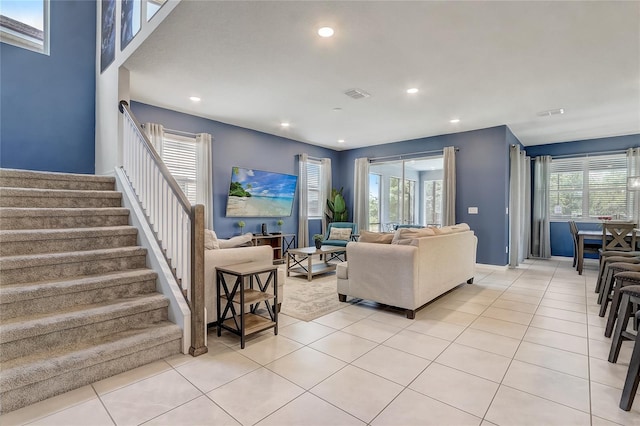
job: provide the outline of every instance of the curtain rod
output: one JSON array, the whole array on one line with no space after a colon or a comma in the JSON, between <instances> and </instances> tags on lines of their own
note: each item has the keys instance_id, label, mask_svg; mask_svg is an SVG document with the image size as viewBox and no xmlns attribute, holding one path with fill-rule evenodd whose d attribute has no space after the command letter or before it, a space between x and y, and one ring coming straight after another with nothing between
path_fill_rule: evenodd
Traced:
<instances>
[{"instance_id":1,"label":"curtain rod","mask_svg":"<svg viewBox=\"0 0 640 426\"><path fill-rule=\"evenodd\" d=\"M443 149L439 149L441 150L436 150L416 152L397 155L379 157L369 158L369 162L379 161L387 159L392 159L396 158L399 160L404 159L408 157L413 157L417 155L433 154L438 153L443 153ZM455 151L458 152L461 148L455 147Z\"/></svg>"},{"instance_id":2,"label":"curtain rod","mask_svg":"<svg viewBox=\"0 0 640 426\"><path fill-rule=\"evenodd\" d=\"M311 156L307 154L307 158L311 160L318 161L322 161L323 159L323 158ZM303 154L297 154L298 158L299 157Z\"/></svg>"},{"instance_id":3,"label":"curtain rod","mask_svg":"<svg viewBox=\"0 0 640 426\"><path fill-rule=\"evenodd\" d=\"M606 151L582 154L573 154L555 155L551 155L552 159L555 158L569 158L586 157L590 157L603 155L618 154L622 154L626 153L627 150L609 150L611 151Z\"/></svg>"},{"instance_id":4,"label":"curtain rod","mask_svg":"<svg viewBox=\"0 0 640 426\"><path fill-rule=\"evenodd\" d=\"M198 134L185 131L169 129L163 127L163 132L167 133L184 136L192 137L196 138ZM145 128L145 124L141 124L142 127Z\"/></svg>"}]
</instances>

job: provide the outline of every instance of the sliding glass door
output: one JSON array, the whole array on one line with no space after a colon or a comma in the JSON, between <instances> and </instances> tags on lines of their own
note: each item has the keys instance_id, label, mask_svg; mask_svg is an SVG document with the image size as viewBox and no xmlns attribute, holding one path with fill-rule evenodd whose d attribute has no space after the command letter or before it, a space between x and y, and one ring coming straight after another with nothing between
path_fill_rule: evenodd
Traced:
<instances>
[{"instance_id":1,"label":"sliding glass door","mask_svg":"<svg viewBox=\"0 0 640 426\"><path fill-rule=\"evenodd\" d=\"M431 157L406 160L399 160L371 163L369 168L370 178L369 211L370 231L392 231L398 224L421 225L439 225L441 221L441 204L442 172L443 166L442 157Z\"/></svg>"}]
</instances>

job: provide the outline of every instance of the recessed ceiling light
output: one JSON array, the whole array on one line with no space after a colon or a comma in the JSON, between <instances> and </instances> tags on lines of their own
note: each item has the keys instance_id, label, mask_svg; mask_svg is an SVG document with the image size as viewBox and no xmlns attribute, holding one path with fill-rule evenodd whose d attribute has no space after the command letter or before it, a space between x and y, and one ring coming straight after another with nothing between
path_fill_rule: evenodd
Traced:
<instances>
[{"instance_id":1,"label":"recessed ceiling light","mask_svg":"<svg viewBox=\"0 0 640 426\"><path fill-rule=\"evenodd\" d=\"M451 119L450 122L451 123L453 124L461 122L460 121L460 119Z\"/></svg>"},{"instance_id":2,"label":"recessed ceiling light","mask_svg":"<svg viewBox=\"0 0 640 426\"><path fill-rule=\"evenodd\" d=\"M338 139L337 143L338 142L339 143L343 143L346 141L343 139Z\"/></svg>"},{"instance_id":3,"label":"recessed ceiling light","mask_svg":"<svg viewBox=\"0 0 640 426\"><path fill-rule=\"evenodd\" d=\"M281 122L281 126L284 127L289 127L290 125L290 123L286 122Z\"/></svg>"},{"instance_id":4,"label":"recessed ceiling light","mask_svg":"<svg viewBox=\"0 0 640 426\"><path fill-rule=\"evenodd\" d=\"M406 93L411 94L413 94L418 93L419 89L417 88L410 88L406 90Z\"/></svg>"},{"instance_id":5,"label":"recessed ceiling light","mask_svg":"<svg viewBox=\"0 0 640 426\"><path fill-rule=\"evenodd\" d=\"M200 102L201 100L201 98L196 96L191 96L189 99L194 102Z\"/></svg>"},{"instance_id":6,"label":"recessed ceiling light","mask_svg":"<svg viewBox=\"0 0 640 426\"><path fill-rule=\"evenodd\" d=\"M318 35L325 38L330 37L334 35L334 31L333 28L329 27L323 27L318 30Z\"/></svg>"},{"instance_id":7,"label":"recessed ceiling light","mask_svg":"<svg viewBox=\"0 0 640 426\"><path fill-rule=\"evenodd\" d=\"M342 111L342 108L338 107L331 109L335 112L339 112Z\"/></svg>"}]
</instances>

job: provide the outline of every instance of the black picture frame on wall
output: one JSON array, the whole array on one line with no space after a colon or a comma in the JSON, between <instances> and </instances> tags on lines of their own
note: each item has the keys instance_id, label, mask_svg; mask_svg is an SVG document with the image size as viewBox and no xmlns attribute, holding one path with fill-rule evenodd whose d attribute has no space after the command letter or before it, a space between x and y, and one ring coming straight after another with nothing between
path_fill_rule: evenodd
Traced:
<instances>
[{"instance_id":1,"label":"black picture frame on wall","mask_svg":"<svg viewBox=\"0 0 640 426\"><path fill-rule=\"evenodd\" d=\"M101 0L101 55L100 59L101 63L101 73L115 60L115 49L116 1L114 0Z\"/></svg>"},{"instance_id":2,"label":"black picture frame on wall","mask_svg":"<svg viewBox=\"0 0 640 426\"><path fill-rule=\"evenodd\" d=\"M141 0L122 0L121 5L121 51L124 50L139 31L141 27Z\"/></svg>"}]
</instances>

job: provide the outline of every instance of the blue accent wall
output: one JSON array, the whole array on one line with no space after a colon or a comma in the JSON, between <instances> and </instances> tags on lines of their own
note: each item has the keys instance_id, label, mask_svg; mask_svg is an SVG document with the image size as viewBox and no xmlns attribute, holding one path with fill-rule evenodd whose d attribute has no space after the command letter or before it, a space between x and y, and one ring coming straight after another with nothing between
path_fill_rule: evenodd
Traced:
<instances>
[{"instance_id":1,"label":"blue accent wall","mask_svg":"<svg viewBox=\"0 0 640 426\"><path fill-rule=\"evenodd\" d=\"M231 167L237 166L282 173L298 175L298 154L305 153L315 157L327 157L332 159L332 176L337 176L338 152L328 149L296 141L187 114L173 111L133 101L130 106L135 116L141 123L150 122L162 124L165 128L197 133L209 133L213 136L212 149L212 158L214 218L214 229L221 239L240 233L236 223L242 219L246 224L244 232L260 233L261 223L266 223L270 231L277 231L276 222L279 218L229 218L225 217L228 192L231 178ZM292 216L283 218L282 232L298 234L298 196L296 195ZM309 222L309 235L321 232L320 220ZM334 186L340 184L334 180Z\"/></svg>"},{"instance_id":2,"label":"blue accent wall","mask_svg":"<svg viewBox=\"0 0 640 426\"><path fill-rule=\"evenodd\" d=\"M506 212L508 205L508 176L509 170L507 132L506 125L486 129L443 135L350 150L341 152L339 174L337 179L344 187L345 198L351 212L353 201L353 181L354 159L362 157L373 158L400 155L433 150L440 150L447 146L454 146L460 148L456 155L456 178L457 182L456 205L456 222L467 222L478 238L477 262L485 264L506 265L508 260L504 249L508 244L508 222ZM479 214L468 214L468 207L478 207Z\"/></svg>"},{"instance_id":3,"label":"blue accent wall","mask_svg":"<svg viewBox=\"0 0 640 426\"><path fill-rule=\"evenodd\" d=\"M95 62L96 40L96 1L71 1L53 0L50 4L50 56L45 55L0 42L0 46L0 167L47 171L94 173L95 155Z\"/></svg>"},{"instance_id":4,"label":"blue accent wall","mask_svg":"<svg viewBox=\"0 0 640 426\"><path fill-rule=\"evenodd\" d=\"M571 155L582 155L610 151L625 150L629 148L640 146L640 135L629 135L625 136L612 137L570 142L530 146L525 148L527 153L531 158L544 155L558 156ZM551 252L553 256L560 256L573 257L573 241L566 221L551 222L550 226ZM579 229L600 229L600 223L586 222L577 223Z\"/></svg>"}]
</instances>

